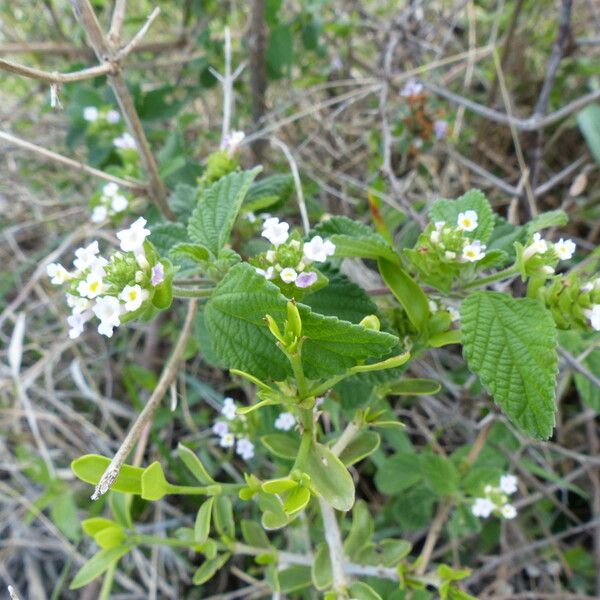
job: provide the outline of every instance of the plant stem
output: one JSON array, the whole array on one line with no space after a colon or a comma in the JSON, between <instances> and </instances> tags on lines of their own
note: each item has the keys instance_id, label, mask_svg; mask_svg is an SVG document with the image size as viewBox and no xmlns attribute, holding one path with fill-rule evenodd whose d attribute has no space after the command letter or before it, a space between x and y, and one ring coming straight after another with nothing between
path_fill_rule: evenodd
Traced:
<instances>
[{"instance_id":1,"label":"plant stem","mask_svg":"<svg viewBox=\"0 0 600 600\"><path fill-rule=\"evenodd\" d=\"M189 289L178 287L173 286L173 296L180 298L201 298L210 297L215 288L203 288Z\"/></svg>"},{"instance_id":2,"label":"plant stem","mask_svg":"<svg viewBox=\"0 0 600 600\"><path fill-rule=\"evenodd\" d=\"M334 509L323 499L319 498L318 500L322 518L326 541L329 551L333 581L333 589L337 592L344 592L347 585L345 569L345 560L341 536Z\"/></svg>"},{"instance_id":3,"label":"plant stem","mask_svg":"<svg viewBox=\"0 0 600 600\"><path fill-rule=\"evenodd\" d=\"M482 286L499 280L507 278L518 273L518 268L514 265L494 274L466 283L463 287L463 289L470 289L476 287Z\"/></svg>"}]
</instances>

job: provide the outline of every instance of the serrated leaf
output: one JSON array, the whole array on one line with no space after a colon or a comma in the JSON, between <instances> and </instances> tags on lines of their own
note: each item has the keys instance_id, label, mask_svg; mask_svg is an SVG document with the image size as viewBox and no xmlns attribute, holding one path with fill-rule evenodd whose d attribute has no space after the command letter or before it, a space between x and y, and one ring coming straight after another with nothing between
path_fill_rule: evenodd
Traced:
<instances>
[{"instance_id":1,"label":"serrated leaf","mask_svg":"<svg viewBox=\"0 0 600 600\"><path fill-rule=\"evenodd\" d=\"M199 262L209 259L210 253L206 247L200 244L194 243L179 243L172 247L170 252L172 256L176 257L181 256Z\"/></svg>"},{"instance_id":2,"label":"serrated leaf","mask_svg":"<svg viewBox=\"0 0 600 600\"><path fill-rule=\"evenodd\" d=\"M197 198L197 188L191 186L186 184L178 183L168 200L170 206L177 216L177 217L183 221L187 221L192 211L195 207Z\"/></svg>"},{"instance_id":3,"label":"serrated leaf","mask_svg":"<svg viewBox=\"0 0 600 600\"><path fill-rule=\"evenodd\" d=\"M78 589L86 585L98 577L107 570L131 549L131 545L124 545L104 549L97 553L83 565L77 573L70 585L70 589Z\"/></svg>"},{"instance_id":4,"label":"serrated leaf","mask_svg":"<svg viewBox=\"0 0 600 600\"><path fill-rule=\"evenodd\" d=\"M552 433L555 421L555 381L557 373L558 359L556 351L557 342L555 326L550 314L539 301L526 298L515 298L496 292L478 292L469 296L461 305L461 331L465 357L471 370L479 376L482 382L508 417L525 432L536 438L547 439Z\"/></svg>"},{"instance_id":5,"label":"serrated leaf","mask_svg":"<svg viewBox=\"0 0 600 600\"><path fill-rule=\"evenodd\" d=\"M429 217L431 222L440 221L444 221L450 226L455 227L457 223L458 215L468 210L474 210L478 216L478 225L476 229L470 232L465 232L465 235L473 239L477 239L484 243L488 240L494 227L494 214L486 197L480 190L472 189L467 192L455 200L440 199L433 203L429 211Z\"/></svg>"},{"instance_id":6,"label":"serrated leaf","mask_svg":"<svg viewBox=\"0 0 600 600\"><path fill-rule=\"evenodd\" d=\"M568 215L562 210L555 210L543 213L537 216L528 223L525 227L526 230L529 235L541 230L552 227L563 226L568 223Z\"/></svg>"},{"instance_id":7,"label":"serrated leaf","mask_svg":"<svg viewBox=\"0 0 600 600\"><path fill-rule=\"evenodd\" d=\"M336 216L318 224L314 229L314 233L331 240L336 246L335 257L358 257L376 259L381 257L394 262L398 262L398 256L382 236L363 223L341 216Z\"/></svg>"},{"instance_id":8,"label":"serrated leaf","mask_svg":"<svg viewBox=\"0 0 600 600\"><path fill-rule=\"evenodd\" d=\"M291 175L278 174L266 177L252 184L245 198L243 206L244 210L255 212L262 211L268 208L280 208L289 198L294 188L293 179Z\"/></svg>"},{"instance_id":9,"label":"serrated leaf","mask_svg":"<svg viewBox=\"0 0 600 600\"><path fill-rule=\"evenodd\" d=\"M74 474L82 481L95 485L98 483L111 461L110 459L99 455L89 454L81 457L75 460L71 463L71 468ZM114 482L111 486L111 490L140 495L142 491L141 480L144 469L127 465L123 465L120 470L119 474Z\"/></svg>"},{"instance_id":10,"label":"serrated leaf","mask_svg":"<svg viewBox=\"0 0 600 600\"><path fill-rule=\"evenodd\" d=\"M420 468L426 482L431 489L438 494L443 495L448 495L456 492L458 487L459 475L457 470L453 463L448 459L439 455L428 453L420 456Z\"/></svg>"},{"instance_id":11,"label":"serrated leaf","mask_svg":"<svg viewBox=\"0 0 600 600\"><path fill-rule=\"evenodd\" d=\"M180 223L160 223L152 227L149 239L156 248L161 256L169 253L172 247L180 243L183 243L188 241L187 231L184 225Z\"/></svg>"},{"instance_id":12,"label":"serrated leaf","mask_svg":"<svg viewBox=\"0 0 600 600\"><path fill-rule=\"evenodd\" d=\"M197 204L188 223L188 233L190 240L206 247L216 256L229 240L230 233L245 196L253 180L260 171L262 167L257 167L250 171L233 172L221 178L206 189L199 199Z\"/></svg>"},{"instance_id":13,"label":"serrated leaf","mask_svg":"<svg viewBox=\"0 0 600 600\"><path fill-rule=\"evenodd\" d=\"M303 469L311 477L311 487L328 503L334 508L341 511L347 511L351 509L354 502L355 489L352 478L343 463L326 446L312 441Z\"/></svg>"},{"instance_id":14,"label":"serrated leaf","mask_svg":"<svg viewBox=\"0 0 600 600\"><path fill-rule=\"evenodd\" d=\"M275 345L275 341L264 321L265 315L270 314L281 326L287 317L287 299L280 293L279 288L255 272L254 268L247 264L239 264L232 268L218 285L205 308L205 322L217 354L228 367L247 371L263 380L282 380L292 372L286 357ZM316 379L341 373L361 362L388 353L397 343L397 338L389 334L370 330L333 317L326 317L313 313L306 305L298 304L305 338L302 351L304 371L308 378Z\"/></svg>"}]
</instances>

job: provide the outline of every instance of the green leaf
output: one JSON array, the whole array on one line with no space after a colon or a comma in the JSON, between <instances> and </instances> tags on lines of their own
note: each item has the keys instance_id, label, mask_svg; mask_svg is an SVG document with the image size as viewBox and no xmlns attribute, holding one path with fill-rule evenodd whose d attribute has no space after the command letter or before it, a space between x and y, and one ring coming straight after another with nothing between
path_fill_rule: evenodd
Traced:
<instances>
[{"instance_id":1,"label":"green leaf","mask_svg":"<svg viewBox=\"0 0 600 600\"><path fill-rule=\"evenodd\" d=\"M294 50L293 45L294 35L290 27L284 24L279 24L271 29L269 39L266 55L266 61L271 75L278 78L281 77L290 70L294 60Z\"/></svg>"},{"instance_id":2,"label":"green leaf","mask_svg":"<svg viewBox=\"0 0 600 600\"><path fill-rule=\"evenodd\" d=\"M413 379L404 379L388 385L384 387L386 395L410 396L417 395L432 395L437 393L440 391L441 387L440 383L433 380L412 378Z\"/></svg>"},{"instance_id":3,"label":"green leaf","mask_svg":"<svg viewBox=\"0 0 600 600\"><path fill-rule=\"evenodd\" d=\"M297 482L289 478L281 478L264 482L261 487L264 492L271 494L281 494L299 486Z\"/></svg>"},{"instance_id":4,"label":"green leaf","mask_svg":"<svg viewBox=\"0 0 600 600\"><path fill-rule=\"evenodd\" d=\"M206 247L200 244L188 243L179 243L171 248L171 255L175 257L181 256L195 261L196 262L202 262L210 258L210 252Z\"/></svg>"},{"instance_id":5,"label":"green leaf","mask_svg":"<svg viewBox=\"0 0 600 600\"><path fill-rule=\"evenodd\" d=\"M600 163L600 105L596 103L592 103L577 114L577 122L581 131L596 162Z\"/></svg>"},{"instance_id":6,"label":"green leaf","mask_svg":"<svg viewBox=\"0 0 600 600\"><path fill-rule=\"evenodd\" d=\"M161 256L169 255L170 249L180 243L184 243L188 241L187 231L184 225L180 223L160 223L151 227L151 234L149 239L156 248Z\"/></svg>"},{"instance_id":7,"label":"green leaf","mask_svg":"<svg viewBox=\"0 0 600 600\"><path fill-rule=\"evenodd\" d=\"M356 435L344 449L339 456L340 460L347 466L350 466L365 458L377 450L380 444L380 436L376 432L368 431L362 431Z\"/></svg>"},{"instance_id":8,"label":"green leaf","mask_svg":"<svg viewBox=\"0 0 600 600\"><path fill-rule=\"evenodd\" d=\"M187 222L190 216L192 211L195 207L197 199L197 188L191 186L186 184L179 183L176 186L168 201L170 206L180 220Z\"/></svg>"},{"instance_id":9,"label":"green leaf","mask_svg":"<svg viewBox=\"0 0 600 600\"><path fill-rule=\"evenodd\" d=\"M233 538L235 535L235 526L233 516L233 509L231 500L226 496L221 495L215 498L215 504L213 508L213 516L215 527L218 533Z\"/></svg>"},{"instance_id":10,"label":"green leaf","mask_svg":"<svg viewBox=\"0 0 600 600\"><path fill-rule=\"evenodd\" d=\"M290 519L283 509L283 504L279 497L261 492L258 497L259 499L259 506L263 512L262 520L261 521L264 528L268 530L274 530L283 527L289 523Z\"/></svg>"},{"instance_id":11,"label":"green leaf","mask_svg":"<svg viewBox=\"0 0 600 600\"><path fill-rule=\"evenodd\" d=\"M309 489L305 487L296 486L287 496L284 502L283 508L287 515L292 515L304 509L310 500L311 496Z\"/></svg>"},{"instance_id":12,"label":"green leaf","mask_svg":"<svg viewBox=\"0 0 600 600\"><path fill-rule=\"evenodd\" d=\"M220 568L222 568L229 559L230 555L228 552L213 559L206 560L195 573L192 580L195 585L200 585L210 580Z\"/></svg>"},{"instance_id":13,"label":"green leaf","mask_svg":"<svg viewBox=\"0 0 600 600\"><path fill-rule=\"evenodd\" d=\"M288 594L303 589L311 584L311 570L308 566L295 565L279 571L278 575L281 592Z\"/></svg>"},{"instance_id":14,"label":"green leaf","mask_svg":"<svg viewBox=\"0 0 600 600\"><path fill-rule=\"evenodd\" d=\"M328 503L334 508L341 511L347 511L351 509L354 502L355 489L352 478L343 463L326 446L312 441L309 449L307 458L302 468L311 477L311 487Z\"/></svg>"},{"instance_id":15,"label":"green leaf","mask_svg":"<svg viewBox=\"0 0 600 600\"><path fill-rule=\"evenodd\" d=\"M344 542L344 551L351 559L356 560L358 553L364 545L370 542L373 536L374 530L374 522L369 510L368 504L363 500L358 500L355 504L352 513L352 523L350 531Z\"/></svg>"},{"instance_id":16,"label":"green leaf","mask_svg":"<svg viewBox=\"0 0 600 600\"><path fill-rule=\"evenodd\" d=\"M457 469L450 460L439 455L428 453L420 456L420 464L421 470L426 482L431 489L438 494L443 495L448 495L456 492L458 487L459 475Z\"/></svg>"},{"instance_id":17,"label":"green leaf","mask_svg":"<svg viewBox=\"0 0 600 600\"><path fill-rule=\"evenodd\" d=\"M200 507L196 517L194 529L194 539L199 544L203 544L208 538L210 531L211 515L214 502L214 497L213 497L206 500Z\"/></svg>"},{"instance_id":18,"label":"green leaf","mask_svg":"<svg viewBox=\"0 0 600 600\"><path fill-rule=\"evenodd\" d=\"M203 464L195 453L190 449L181 443L179 443L177 450L179 457L191 473L198 481L204 485L208 485L216 483L214 479L210 475Z\"/></svg>"},{"instance_id":19,"label":"green leaf","mask_svg":"<svg viewBox=\"0 0 600 600\"><path fill-rule=\"evenodd\" d=\"M232 268L218 285L205 308L205 321L217 354L229 367L247 371L263 380L282 380L292 373L287 359L276 346L274 339L264 321L265 315L270 314L280 325L287 319L287 299L280 293L279 288L255 272L254 268L247 264L239 264ZM305 338L302 351L303 366L307 378L316 379L342 373L359 363L388 353L397 343L397 338L389 334L370 330L335 318L314 314L306 305L298 304Z\"/></svg>"},{"instance_id":20,"label":"green leaf","mask_svg":"<svg viewBox=\"0 0 600 600\"><path fill-rule=\"evenodd\" d=\"M81 524L83 531L90 536L93 537L99 532L106 528L113 527L117 526L117 523L113 520L101 517L93 517L82 521Z\"/></svg>"},{"instance_id":21,"label":"green leaf","mask_svg":"<svg viewBox=\"0 0 600 600\"><path fill-rule=\"evenodd\" d=\"M558 364L556 331L552 317L539 301L525 298L513 298L505 294L493 292L478 292L471 295L461 304L461 330L465 357L471 370L479 376L482 382L508 417L527 434L537 438L546 439L551 436L555 421L555 382Z\"/></svg>"},{"instance_id":22,"label":"green leaf","mask_svg":"<svg viewBox=\"0 0 600 600\"><path fill-rule=\"evenodd\" d=\"M532 235L536 232L550 227L565 226L568 222L568 215L562 210L555 210L546 212L539 215L532 219L525 227L527 231L528 235Z\"/></svg>"},{"instance_id":23,"label":"green leaf","mask_svg":"<svg viewBox=\"0 0 600 600\"><path fill-rule=\"evenodd\" d=\"M300 440L290 435L282 434L267 434L260 438L261 443L273 454L278 457L286 459L294 460L297 456L300 445Z\"/></svg>"},{"instance_id":24,"label":"green leaf","mask_svg":"<svg viewBox=\"0 0 600 600\"><path fill-rule=\"evenodd\" d=\"M70 590L78 589L86 585L98 577L113 565L133 547L130 545L124 545L104 549L97 553L82 566L71 583Z\"/></svg>"},{"instance_id":25,"label":"green leaf","mask_svg":"<svg viewBox=\"0 0 600 600\"><path fill-rule=\"evenodd\" d=\"M350 591L353 599L358 600L382 600L382 597L366 583L358 581L354 583L350 586Z\"/></svg>"},{"instance_id":26,"label":"green leaf","mask_svg":"<svg viewBox=\"0 0 600 600\"><path fill-rule=\"evenodd\" d=\"M141 477L141 483L142 491L141 495L144 500L157 501L170 492L172 486L166 480L162 467L158 461L155 461L144 470Z\"/></svg>"},{"instance_id":27,"label":"green leaf","mask_svg":"<svg viewBox=\"0 0 600 600\"><path fill-rule=\"evenodd\" d=\"M95 485L98 483L111 461L110 459L99 455L89 454L81 457L75 460L71 463L71 468L74 474L82 481ZM141 482L142 475L144 470L141 468L128 465L123 465L120 470L119 474L114 482L111 486L111 490L139 495L142 491Z\"/></svg>"},{"instance_id":28,"label":"green leaf","mask_svg":"<svg viewBox=\"0 0 600 600\"><path fill-rule=\"evenodd\" d=\"M250 212L263 211L267 209L279 208L287 201L294 189L293 177L291 175L278 174L266 177L252 184L244 200L243 209Z\"/></svg>"},{"instance_id":29,"label":"green leaf","mask_svg":"<svg viewBox=\"0 0 600 600\"><path fill-rule=\"evenodd\" d=\"M122 545L126 538L126 536L123 527L119 526L115 526L113 527L107 527L96 533L94 539L99 546L104 549Z\"/></svg>"},{"instance_id":30,"label":"green leaf","mask_svg":"<svg viewBox=\"0 0 600 600\"><path fill-rule=\"evenodd\" d=\"M391 495L399 494L417 483L422 479L422 475L418 457L414 452L400 452L387 459L379 468L375 477L375 482L380 492Z\"/></svg>"},{"instance_id":31,"label":"green leaf","mask_svg":"<svg viewBox=\"0 0 600 600\"><path fill-rule=\"evenodd\" d=\"M474 210L478 216L478 225L476 229L470 232L465 232L465 235L473 239L478 239L484 243L488 240L494 227L494 214L486 197L480 190L472 189L467 192L463 195L455 200L440 199L433 203L429 211L429 215L430 221L444 221L450 226L456 226L459 214L468 210Z\"/></svg>"},{"instance_id":32,"label":"green leaf","mask_svg":"<svg viewBox=\"0 0 600 600\"><path fill-rule=\"evenodd\" d=\"M230 233L244 198L253 180L260 171L262 167L257 167L251 171L233 172L221 178L210 186L201 197L188 222L188 235L191 240L209 249L216 256L229 240Z\"/></svg>"},{"instance_id":33,"label":"green leaf","mask_svg":"<svg viewBox=\"0 0 600 600\"><path fill-rule=\"evenodd\" d=\"M311 569L311 575L313 584L317 590L323 590L329 587L333 583L333 578L330 557L327 545L325 543L321 543L316 550L313 563Z\"/></svg>"},{"instance_id":34,"label":"green leaf","mask_svg":"<svg viewBox=\"0 0 600 600\"><path fill-rule=\"evenodd\" d=\"M255 521L244 519L241 522L241 529L243 538L247 544L261 548L270 548L271 544L262 527Z\"/></svg>"},{"instance_id":35,"label":"green leaf","mask_svg":"<svg viewBox=\"0 0 600 600\"><path fill-rule=\"evenodd\" d=\"M379 542L381 563L388 567L394 567L409 554L412 548L412 544L406 540L398 539L384 539Z\"/></svg>"},{"instance_id":36,"label":"green leaf","mask_svg":"<svg viewBox=\"0 0 600 600\"><path fill-rule=\"evenodd\" d=\"M363 223L341 216L336 216L318 224L313 231L324 238L330 239L336 246L335 257L358 257L374 259L384 258L392 262L398 263L399 259L393 249L382 236Z\"/></svg>"},{"instance_id":37,"label":"green leaf","mask_svg":"<svg viewBox=\"0 0 600 600\"><path fill-rule=\"evenodd\" d=\"M365 291L359 286L349 280L346 276L331 269L320 268L321 272L329 279L329 284L315 292L303 297L303 303L311 307L313 311L320 314L333 316L354 323L358 323L365 317L372 314L377 314L378 310L376 305Z\"/></svg>"},{"instance_id":38,"label":"green leaf","mask_svg":"<svg viewBox=\"0 0 600 600\"><path fill-rule=\"evenodd\" d=\"M381 275L384 281L393 294L403 307L416 330L420 332L426 329L430 314L427 297L421 288L403 268L399 265L384 259L378 259L378 267Z\"/></svg>"}]
</instances>

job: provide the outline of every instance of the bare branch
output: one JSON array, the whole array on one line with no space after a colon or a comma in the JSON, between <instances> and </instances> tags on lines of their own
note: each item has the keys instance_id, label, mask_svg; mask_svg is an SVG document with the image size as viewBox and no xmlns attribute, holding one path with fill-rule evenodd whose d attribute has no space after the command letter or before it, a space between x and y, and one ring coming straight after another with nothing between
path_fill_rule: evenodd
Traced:
<instances>
[{"instance_id":1,"label":"bare branch","mask_svg":"<svg viewBox=\"0 0 600 600\"><path fill-rule=\"evenodd\" d=\"M4 59L0 59L0 70L7 71L22 76L42 81L53 84L61 84L89 79L105 75L116 71L116 66L109 62L93 67L70 73L60 74L62 73L50 73L31 67L23 65Z\"/></svg>"}]
</instances>

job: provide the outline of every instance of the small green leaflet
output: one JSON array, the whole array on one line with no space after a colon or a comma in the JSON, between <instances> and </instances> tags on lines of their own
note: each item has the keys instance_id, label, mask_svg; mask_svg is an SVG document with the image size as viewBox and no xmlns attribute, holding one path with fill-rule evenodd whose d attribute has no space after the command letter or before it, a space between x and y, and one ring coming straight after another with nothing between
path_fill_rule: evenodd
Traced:
<instances>
[{"instance_id":1,"label":"small green leaflet","mask_svg":"<svg viewBox=\"0 0 600 600\"><path fill-rule=\"evenodd\" d=\"M551 436L555 421L555 383L558 364L556 331L552 317L539 301L526 298L513 298L505 294L494 292L478 292L469 296L463 303L461 309L461 331L465 357L471 370L479 375L482 382L508 417L526 433L536 438L546 439Z\"/></svg>"},{"instance_id":2,"label":"small green leaflet","mask_svg":"<svg viewBox=\"0 0 600 600\"><path fill-rule=\"evenodd\" d=\"M229 240L230 233L245 196L256 175L262 170L261 166L249 171L233 172L221 178L209 187L201 196L188 222L188 233L190 240L207 248L216 256Z\"/></svg>"},{"instance_id":3,"label":"small green leaflet","mask_svg":"<svg viewBox=\"0 0 600 600\"><path fill-rule=\"evenodd\" d=\"M364 224L346 217L333 217L315 226L313 231L324 238L330 239L336 246L335 257L358 257L375 259L382 258L398 263L399 258L391 246L387 243L383 237Z\"/></svg>"},{"instance_id":4,"label":"small green leaflet","mask_svg":"<svg viewBox=\"0 0 600 600\"><path fill-rule=\"evenodd\" d=\"M577 122L592 154L598 163L600 163L600 104L594 103L589 105L577 114Z\"/></svg>"},{"instance_id":5,"label":"small green leaflet","mask_svg":"<svg viewBox=\"0 0 600 600\"><path fill-rule=\"evenodd\" d=\"M478 225L476 229L470 232L465 232L467 236L473 239L478 239L485 243L490 236L494 227L494 214L486 197L480 190L472 189L467 192L462 196L454 200L439 199L431 207L429 211L429 217L431 222L440 221L444 221L450 226L455 227L457 223L458 215L468 210L474 210L478 216Z\"/></svg>"},{"instance_id":6,"label":"small green leaflet","mask_svg":"<svg viewBox=\"0 0 600 600\"><path fill-rule=\"evenodd\" d=\"M239 264L232 268L216 288L205 309L205 322L217 354L229 367L249 372L262 380L283 380L291 371L287 359L278 348L264 321L265 315L270 314L281 326L286 318L287 300L276 286L257 273L253 267L247 264ZM388 354L398 341L395 336L367 329L333 317L328 317L313 313L309 307L298 303L303 326L303 334L306 338L302 352L304 370L308 378L316 379L341 373L367 359L374 359Z\"/></svg>"}]
</instances>

